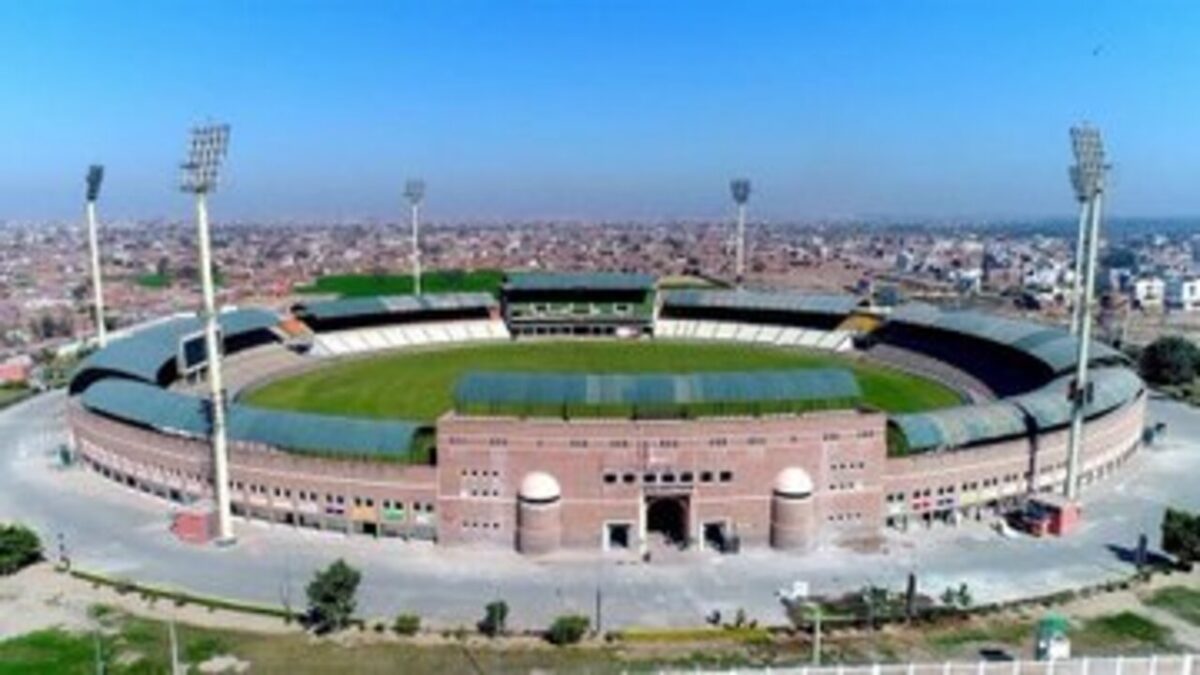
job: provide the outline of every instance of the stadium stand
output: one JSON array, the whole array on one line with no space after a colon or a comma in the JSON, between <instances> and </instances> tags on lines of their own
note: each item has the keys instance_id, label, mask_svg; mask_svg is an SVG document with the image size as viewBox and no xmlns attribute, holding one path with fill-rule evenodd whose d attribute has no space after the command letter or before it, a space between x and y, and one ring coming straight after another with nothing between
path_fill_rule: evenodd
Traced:
<instances>
[{"instance_id":1,"label":"stadium stand","mask_svg":"<svg viewBox=\"0 0 1200 675\"><path fill-rule=\"evenodd\" d=\"M607 335L633 336L649 333L654 319L655 278L649 275L617 273L537 273L512 274L507 278L502 289L505 321L514 335Z\"/></svg>"},{"instance_id":2,"label":"stadium stand","mask_svg":"<svg viewBox=\"0 0 1200 675\"><path fill-rule=\"evenodd\" d=\"M580 409L626 411L637 417L645 413L676 417L689 416L703 411L734 414L759 414L774 412L855 407L861 403L862 393L856 379L848 370L832 368L775 371L729 372L672 375L556 374L497 372L471 372L459 380L455 392L455 406L458 411L491 414L525 414L554 413L565 414Z\"/></svg>"}]
</instances>

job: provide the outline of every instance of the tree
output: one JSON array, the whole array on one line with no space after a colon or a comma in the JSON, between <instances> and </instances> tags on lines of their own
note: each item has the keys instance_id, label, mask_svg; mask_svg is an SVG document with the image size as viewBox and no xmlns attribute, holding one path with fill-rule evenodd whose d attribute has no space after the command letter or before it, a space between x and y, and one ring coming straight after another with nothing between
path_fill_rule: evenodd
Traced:
<instances>
[{"instance_id":1,"label":"tree","mask_svg":"<svg viewBox=\"0 0 1200 675\"><path fill-rule=\"evenodd\" d=\"M591 625L588 617L581 615L564 615L555 619L547 632L547 639L553 644L561 646L578 643L584 636Z\"/></svg>"},{"instance_id":2,"label":"tree","mask_svg":"<svg viewBox=\"0 0 1200 675\"><path fill-rule=\"evenodd\" d=\"M481 632L490 637L494 637L505 632L508 613L509 609L507 603L502 600L498 600L488 603L485 607L485 617L478 623L478 628Z\"/></svg>"},{"instance_id":3,"label":"tree","mask_svg":"<svg viewBox=\"0 0 1200 675\"><path fill-rule=\"evenodd\" d=\"M395 619L393 625L393 629L397 634L405 636L412 636L419 632L421 621L419 615L408 613L401 613Z\"/></svg>"},{"instance_id":4,"label":"tree","mask_svg":"<svg viewBox=\"0 0 1200 675\"><path fill-rule=\"evenodd\" d=\"M1143 350L1140 361L1140 368L1143 378L1154 384L1176 385L1190 383L1195 379L1200 362L1200 349L1187 339L1179 336L1169 336L1158 339Z\"/></svg>"},{"instance_id":5,"label":"tree","mask_svg":"<svg viewBox=\"0 0 1200 675\"><path fill-rule=\"evenodd\" d=\"M327 568L317 573L307 587L308 607L308 619L314 630L320 633L341 630L349 624L356 607L356 594L361 578L361 573L339 558Z\"/></svg>"},{"instance_id":6,"label":"tree","mask_svg":"<svg viewBox=\"0 0 1200 675\"><path fill-rule=\"evenodd\" d=\"M941 596L941 600L944 605L951 608L963 610L968 609L973 603L973 597L967 583L962 583L956 588L952 586L945 589Z\"/></svg>"},{"instance_id":7,"label":"tree","mask_svg":"<svg viewBox=\"0 0 1200 675\"><path fill-rule=\"evenodd\" d=\"M1189 565L1200 560L1200 513L1190 513L1186 511L1167 508L1165 512L1161 527L1161 546L1164 551L1174 556L1182 565Z\"/></svg>"},{"instance_id":8,"label":"tree","mask_svg":"<svg viewBox=\"0 0 1200 675\"><path fill-rule=\"evenodd\" d=\"M18 524L0 526L0 576L10 575L42 559L42 549L40 540L37 534L28 528Z\"/></svg>"}]
</instances>

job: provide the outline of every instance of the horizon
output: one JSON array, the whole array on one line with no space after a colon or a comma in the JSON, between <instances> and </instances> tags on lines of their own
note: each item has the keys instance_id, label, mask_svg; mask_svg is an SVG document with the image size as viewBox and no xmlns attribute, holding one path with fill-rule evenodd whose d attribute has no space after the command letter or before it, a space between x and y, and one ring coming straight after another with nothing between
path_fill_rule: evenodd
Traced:
<instances>
[{"instance_id":1,"label":"horizon","mask_svg":"<svg viewBox=\"0 0 1200 675\"><path fill-rule=\"evenodd\" d=\"M106 221L185 220L190 202L174 188L189 126L210 118L233 124L230 157L213 212L218 222L400 221L404 179L422 175L430 186L425 214L430 222L664 222L729 218L728 179L742 174L752 179L751 220L776 223L867 221L1013 221L1069 218L1076 207L1065 173L1071 159L1066 129L1085 118L1103 130L1113 163L1110 211L1115 219L1190 219L1200 213L1193 177L1200 176L1200 132L1191 117L1200 102L1200 7L1180 1L1131 6L1113 2L1018 3L998 8L978 4L853 2L834 6L764 2L734 9L715 3L551 3L354 6L265 2L164 8L154 3L82 6L59 2L0 7L11 66L0 80L14 95L0 115L0 222L75 221L80 210L87 164L106 164L100 211Z\"/></svg>"}]
</instances>

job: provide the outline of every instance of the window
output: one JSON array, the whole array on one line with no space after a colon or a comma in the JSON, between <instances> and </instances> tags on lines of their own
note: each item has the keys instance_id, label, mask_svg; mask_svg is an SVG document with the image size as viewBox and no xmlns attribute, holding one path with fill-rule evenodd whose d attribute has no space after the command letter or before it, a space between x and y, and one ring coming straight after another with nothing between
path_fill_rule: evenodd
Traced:
<instances>
[{"instance_id":1,"label":"window","mask_svg":"<svg viewBox=\"0 0 1200 675\"><path fill-rule=\"evenodd\" d=\"M693 472L682 472L680 476L680 483L689 483L693 482Z\"/></svg>"},{"instance_id":2,"label":"window","mask_svg":"<svg viewBox=\"0 0 1200 675\"><path fill-rule=\"evenodd\" d=\"M649 484L653 484L657 482L657 476L652 473L647 473L643 475L643 482Z\"/></svg>"},{"instance_id":3,"label":"window","mask_svg":"<svg viewBox=\"0 0 1200 675\"><path fill-rule=\"evenodd\" d=\"M617 482L617 478L616 474L610 473L606 473L603 477L604 482L607 484L613 484Z\"/></svg>"},{"instance_id":4,"label":"window","mask_svg":"<svg viewBox=\"0 0 1200 675\"><path fill-rule=\"evenodd\" d=\"M664 473L661 477L661 483L675 483L675 473Z\"/></svg>"},{"instance_id":5,"label":"window","mask_svg":"<svg viewBox=\"0 0 1200 675\"><path fill-rule=\"evenodd\" d=\"M636 480L636 476L632 473L625 473L622 477L623 482L626 484L633 484Z\"/></svg>"},{"instance_id":6,"label":"window","mask_svg":"<svg viewBox=\"0 0 1200 675\"><path fill-rule=\"evenodd\" d=\"M720 482L728 482L732 481L733 477L733 473L730 471L721 471L719 474L719 478Z\"/></svg>"},{"instance_id":7,"label":"window","mask_svg":"<svg viewBox=\"0 0 1200 675\"><path fill-rule=\"evenodd\" d=\"M703 483L710 483L713 479L713 475L711 471L702 471L700 475L700 481Z\"/></svg>"}]
</instances>

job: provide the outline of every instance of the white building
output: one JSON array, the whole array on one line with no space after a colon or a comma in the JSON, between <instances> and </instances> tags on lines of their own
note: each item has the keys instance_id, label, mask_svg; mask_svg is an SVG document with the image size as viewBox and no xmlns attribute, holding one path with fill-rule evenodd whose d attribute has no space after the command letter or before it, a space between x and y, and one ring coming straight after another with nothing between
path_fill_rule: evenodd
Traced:
<instances>
[{"instance_id":1,"label":"white building","mask_svg":"<svg viewBox=\"0 0 1200 675\"><path fill-rule=\"evenodd\" d=\"M1132 288L1132 298L1135 306L1143 308L1160 308L1164 305L1165 291L1165 282L1159 277L1145 277L1134 280Z\"/></svg>"},{"instance_id":2,"label":"white building","mask_svg":"<svg viewBox=\"0 0 1200 675\"><path fill-rule=\"evenodd\" d=\"M1172 309L1187 311L1195 311L1200 309L1200 278L1174 278L1167 284L1165 297L1167 306Z\"/></svg>"}]
</instances>

